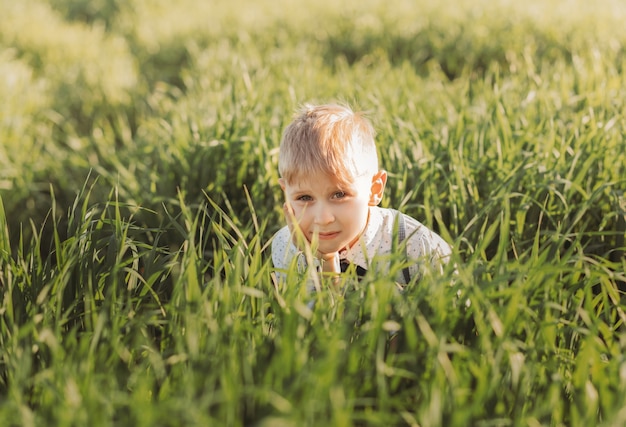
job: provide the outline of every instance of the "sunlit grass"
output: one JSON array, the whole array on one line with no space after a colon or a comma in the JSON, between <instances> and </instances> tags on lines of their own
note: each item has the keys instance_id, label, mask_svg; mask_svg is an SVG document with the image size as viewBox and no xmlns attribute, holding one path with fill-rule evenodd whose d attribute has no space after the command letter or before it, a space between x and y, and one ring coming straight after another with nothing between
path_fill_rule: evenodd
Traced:
<instances>
[{"instance_id":1,"label":"sunlit grass","mask_svg":"<svg viewBox=\"0 0 626 427\"><path fill-rule=\"evenodd\" d=\"M0 4L0 214L0 419L3 425L174 425L250 425L265 426L378 425L462 426L471 425L622 425L626 420L626 372L624 323L626 192L624 9L623 3L463 1L454 8L423 2L319 2L306 8L291 2L212 2L28 0L22 5ZM370 272L361 282L346 276L344 290L306 294L307 274L290 271L286 283L272 282L268 240L283 222L276 164L279 135L299 103L337 100L368 111L377 129L381 163L390 176L383 205L397 207L437 230L455 247L453 265L442 277L428 275L399 294L388 276ZM392 269L402 269L401 258L392 260Z\"/></svg>"}]
</instances>

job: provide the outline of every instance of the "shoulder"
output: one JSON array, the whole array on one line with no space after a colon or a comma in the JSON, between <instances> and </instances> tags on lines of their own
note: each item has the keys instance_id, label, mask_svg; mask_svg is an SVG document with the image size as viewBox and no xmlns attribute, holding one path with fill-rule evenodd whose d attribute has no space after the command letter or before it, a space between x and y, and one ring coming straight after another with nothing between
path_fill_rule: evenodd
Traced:
<instances>
[{"instance_id":1,"label":"shoulder","mask_svg":"<svg viewBox=\"0 0 626 427\"><path fill-rule=\"evenodd\" d=\"M411 258L418 258L427 257L429 258L436 257L440 258L447 257L451 254L451 246L438 234L414 218L405 214L399 214L403 217L406 229L407 251Z\"/></svg>"},{"instance_id":2,"label":"shoulder","mask_svg":"<svg viewBox=\"0 0 626 427\"><path fill-rule=\"evenodd\" d=\"M394 209L387 208L383 208L376 206L370 208L370 223L374 229L379 232L382 231L391 232L398 217L398 211Z\"/></svg>"},{"instance_id":3,"label":"shoulder","mask_svg":"<svg viewBox=\"0 0 626 427\"><path fill-rule=\"evenodd\" d=\"M273 264L278 267L286 264L289 260L292 251L291 248L292 245L291 240L291 234L289 229L286 225L275 233L271 240L271 252Z\"/></svg>"},{"instance_id":4,"label":"shoulder","mask_svg":"<svg viewBox=\"0 0 626 427\"><path fill-rule=\"evenodd\" d=\"M366 229L363 236L363 240L367 247L369 252L378 253L387 251L392 245L394 225L396 214L397 211L390 209L374 206L370 208L368 222Z\"/></svg>"},{"instance_id":5,"label":"shoulder","mask_svg":"<svg viewBox=\"0 0 626 427\"><path fill-rule=\"evenodd\" d=\"M411 218L394 209L384 208L375 206L370 208L370 215L366 232L366 239L368 247L372 245L378 247L379 250L383 248L391 249L393 241L398 234L402 225L406 230L406 221L399 220Z\"/></svg>"},{"instance_id":6,"label":"shoulder","mask_svg":"<svg viewBox=\"0 0 626 427\"><path fill-rule=\"evenodd\" d=\"M425 227L420 222L409 216L395 209L387 208L373 207L371 211L371 216L372 222L377 231L391 235L397 234L400 230L402 226L406 232L407 237L413 233Z\"/></svg>"},{"instance_id":7,"label":"shoulder","mask_svg":"<svg viewBox=\"0 0 626 427\"><path fill-rule=\"evenodd\" d=\"M279 242L287 241L290 237L290 231L288 227L284 226L275 233L272 238L272 246L279 244L281 243Z\"/></svg>"}]
</instances>

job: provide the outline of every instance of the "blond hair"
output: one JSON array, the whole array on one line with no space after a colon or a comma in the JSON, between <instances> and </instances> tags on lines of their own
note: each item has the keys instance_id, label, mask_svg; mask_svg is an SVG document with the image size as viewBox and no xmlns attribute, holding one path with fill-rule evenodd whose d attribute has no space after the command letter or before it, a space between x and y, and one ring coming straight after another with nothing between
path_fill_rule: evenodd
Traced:
<instances>
[{"instance_id":1,"label":"blond hair","mask_svg":"<svg viewBox=\"0 0 626 427\"><path fill-rule=\"evenodd\" d=\"M336 104L318 105L305 104L299 111L295 118L285 129L280 146L279 163L279 174L288 183L320 172L335 177L340 183L347 184L353 183L356 178L370 173L374 175L378 170L378 158L374 139L375 133L373 126L363 113L358 113L346 106Z\"/></svg>"}]
</instances>

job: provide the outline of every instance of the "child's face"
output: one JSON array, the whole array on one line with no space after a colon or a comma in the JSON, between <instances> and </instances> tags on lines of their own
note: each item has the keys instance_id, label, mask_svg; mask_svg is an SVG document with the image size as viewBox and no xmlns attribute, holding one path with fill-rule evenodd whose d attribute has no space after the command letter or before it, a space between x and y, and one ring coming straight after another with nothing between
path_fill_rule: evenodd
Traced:
<instances>
[{"instance_id":1,"label":"child's face","mask_svg":"<svg viewBox=\"0 0 626 427\"><path fill-rule=\"evenodd\" d=\"M318 244L317 250L322 254L330 254L351 246L356 242L365 228L368 218L369 206L377 205L380 201L386 181L386 171L380 171L375 174L357 178L354 182L348 185L341 185L331 176L321 173L288 184L281 179L280 184L284 191L287 203L291 208L300 228L309 242L317 240Z\"/></svg>"}]
</instances>

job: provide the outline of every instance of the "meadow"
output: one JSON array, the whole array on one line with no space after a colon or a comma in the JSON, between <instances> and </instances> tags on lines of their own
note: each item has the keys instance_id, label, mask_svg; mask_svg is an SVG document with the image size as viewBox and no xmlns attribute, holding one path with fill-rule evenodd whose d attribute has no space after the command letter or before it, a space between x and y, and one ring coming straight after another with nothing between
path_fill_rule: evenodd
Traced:
<instances>
[{"instance_id":1,"label":"meadow","mask_svg":"<svg viewBox=\"0 0 626 427\"><path fill-rule=\"evenodd\" d=\"M0 425L5 426L551 426L620 426L626 424L626 116L626 6L622 1L460 0L451 5L423 0L270 1L224 0L0 0ZM301 103L343 101L367 113L375 125L382 167L390 173L383 206L398 208L439 232L454 248L454 265L441 277L424 276L397 295L391 277L371 272L344 292L305 293L306 275L291 271L285 284L272 283L268 241L283 224L276 155L282 131ZM400 332L395 352L387 348L391 330ZM392 260L392 271L404 267L401 257Z\"/></svg>"}]
</instances>

